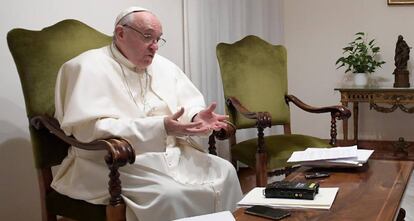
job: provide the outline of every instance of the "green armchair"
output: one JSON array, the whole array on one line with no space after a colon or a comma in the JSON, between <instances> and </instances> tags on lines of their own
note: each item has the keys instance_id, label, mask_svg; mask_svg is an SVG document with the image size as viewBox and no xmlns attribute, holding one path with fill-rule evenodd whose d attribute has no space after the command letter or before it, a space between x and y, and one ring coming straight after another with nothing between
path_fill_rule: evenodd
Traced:
<instances>
[{"instance_id":1,"label":"green armchair","mask_svg":"<svg viewBox=\"0 0 414 221\"><path fill-rule=\"evenodd\" d=\"M101 47L110 44L112 38L103 34L76 20L65 20L39 31L34 31L22 29L12 29L7 36L8 45L16 65L22 86L28 119L30 123L29 127L40 189L42 214L43 220L56 220L57 214L71 219L88 221L107 220L125 220L125 205L121 197L121 184L119 178L118 168L135 161L135 154L133 148L126 140L119 138L113 138L102 140L97 140L91 143L81 143L72 137L67 137L60 128L59 123L53 118L54 110L54 89L58 70L64 62L89 49ZM109 205L96 205L62 195L53 190L50 185L53 178L51 170L52 166L59 165L67 154L67 150L70 145L89 150L105 150L109 151L104 160L108 166L108 187L110 199Z\"/></svg>"},{"instance_id":2,"label":"green armchair","mask_svg":"<svg viewBox=\"0 0 414 221\"><path fill-rule=\"evenodd\" d=\"M292 165L288 164L287 160L293 151L303 150L309 147L327 147L336 145L336 119L348 119L351 114L349 110L342 106L333 106L318 108L307 105L292 95L288 95L287 72L287 52L283 45L272 45L256 36L248 36L232 44L219 43L216 49L222 80L227 112L233 125L232 130L251 128L257 128L258 137L238 143L233 134L230 140L232 160L234 162L239 161L255 169L257 186L263 186L267 184L267 176L277 174L288 174ZM308 112L315 113L330 113L331 121L330 142L311 136L296 134L291 134L289 102ZM264 136L264 129L276 125L283 125L285 134L279 135Z\"/></svg>"}]
</instances>

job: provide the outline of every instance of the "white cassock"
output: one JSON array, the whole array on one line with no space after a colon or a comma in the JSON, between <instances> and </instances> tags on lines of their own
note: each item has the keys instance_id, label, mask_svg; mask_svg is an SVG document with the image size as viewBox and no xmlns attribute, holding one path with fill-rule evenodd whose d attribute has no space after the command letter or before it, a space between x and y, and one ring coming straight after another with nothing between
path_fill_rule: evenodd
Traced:
<instances>
[{"instance_id":1,"label":"white cassock","mask_svg":"<svg viewBox=\"0 0 414 221\"><path fill-rule=\"evenodd\" d=\"M238 179L234 168L228 161L198 150L184 139L166 135L163 118L175 112L181 107L185 107L185 113L179 120L183 122L190 122L192 117L205 107L204 100L201 94L181 70L171 62L159 55L155 56L152 63L147 69L147 73L137 73L134 66L125 57L113 45L88 51L64 64L59 71L56 87L55 101L56 109L55 115L67 135L72 135L82 142L89 142L96 139L114 136L123 137L131 143L136 152L135 164L120 168L123 198L127 206L127 221L163 221L227 210L234 211L237 202L241 199L242 195ZM72 198L81 199L96 204L107 204L109 200L108 185L108 169L103 159L107 151L85 151L72 146L53 180L52 187L57 191Z\"/></svg>"}]
</instances>

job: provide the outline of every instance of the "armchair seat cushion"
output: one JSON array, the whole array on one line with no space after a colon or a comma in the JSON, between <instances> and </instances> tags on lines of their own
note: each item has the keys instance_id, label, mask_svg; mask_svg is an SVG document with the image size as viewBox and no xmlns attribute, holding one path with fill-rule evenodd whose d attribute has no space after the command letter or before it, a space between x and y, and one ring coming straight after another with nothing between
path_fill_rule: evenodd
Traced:
<instances>
[{"instance_id":1,"label":"armchair seat cushion","mask_svg":"<svg viewBox=\"0 0 414 221\"><path fill-rule=\"evenodd\" d=\"M288 135L274 135L265 137L265 143L267 155L268 162L267 163L267 169L270 170L281 168L292 165L287 162L293 151L300 151L304 150L309 147L331 147L331 145L326 141L322 139L310 136L294 134ZM257 138L247 140L234 145L232 147L231 151L233 159L241 162L251 167L251 168L255 168L256 159L255 159L257 144Z\"/></svg>"},{"instance_id":2,"label":"armchair seat cushion","mask_svg":"<svg viewBox=\"0 0 414 221\"><path fill-rule=\"evenodd\" d=\"M49 211L53 214L58 214L62 216L81 221L91 221L89 220L100 221L98 220L105 221L106 219L106 205L97 205L89 203L85 201L73 199L57 192L53 190L46 195L46 205ZM63 207L58 205L66 205Z\"/></svg>"}]
</instances>

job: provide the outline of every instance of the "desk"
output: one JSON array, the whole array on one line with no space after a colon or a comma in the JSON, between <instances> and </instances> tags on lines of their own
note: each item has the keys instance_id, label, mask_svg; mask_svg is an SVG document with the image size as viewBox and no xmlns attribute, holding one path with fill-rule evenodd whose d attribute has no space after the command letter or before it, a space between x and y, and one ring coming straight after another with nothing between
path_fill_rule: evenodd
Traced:
<instances>
[{"instance_id":1,"label":"desk","mask_svg":"<svg viewBox=\"0 0 414 221\"><path fill-rule=\"evenodd\" d=\"M353 112L354 132L354 136L353 138L355 142L358 141L358 107L360 102L366 102L370 104L370 108L385 113L389 113L394 111L398 108L405 112L410 113L414 113L414 107L406 107L407 104L414 104L414 88L403 88L381 87L348 87L344 88L335 88L334 90L341 92L341 103L346 107L348 107L349 102L353 102ZM343 126L344 140L347 141L348 139L348 119L343 119ZM380 103L392 106L386 107L380 105Z\"/></svg>"},{"instance_id":2,"label":"desk","mask_svg":"<svg viewBox=\"0 0 414 221\"><path fill-rule=\"evenodd\" d=\"M399 206L413 167L414 162L410 161L369 160L366 166L360 168L346 169L329 169L331 173L330 177L323 179L319 179L321 187L340 187L335 200L330 210L300 209L290 210L291 216L282 220L284 221L321 221L344 220L362 220L366 221L377 220L392 221L397 215L399 211ZM269 221L266 219L246 214L245 215L243 207L234 212L237 221ZM299 170L289 175L285 180L296 181L304 181L304 172L310 168L300 168ZM400 215L399 220L404 220Z\"/></svg>"}]
</instances>

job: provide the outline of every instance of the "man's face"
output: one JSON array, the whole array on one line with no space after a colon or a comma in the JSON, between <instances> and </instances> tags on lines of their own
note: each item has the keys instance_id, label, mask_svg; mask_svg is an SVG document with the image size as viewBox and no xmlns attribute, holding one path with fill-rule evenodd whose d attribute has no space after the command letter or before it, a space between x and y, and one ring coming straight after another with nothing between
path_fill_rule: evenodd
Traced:
<instances>
[{"instance_id":1,"label":"man's face","mask_svg":"<svg viewBox=\"0 0 414 221\"><path fill-rule=\"evenodd\" d=\"M160 38L162 34L162 27L158 19L152 14L148 12L138 12L131 15L133 19L132 21L124 25L117 27L116 31L117 45L123 55L130 61L136 65L138 70L143 70L149 66L152 62L154 56L158 48L157 42L161 41Z\"/></svg>"}]
</instances>

